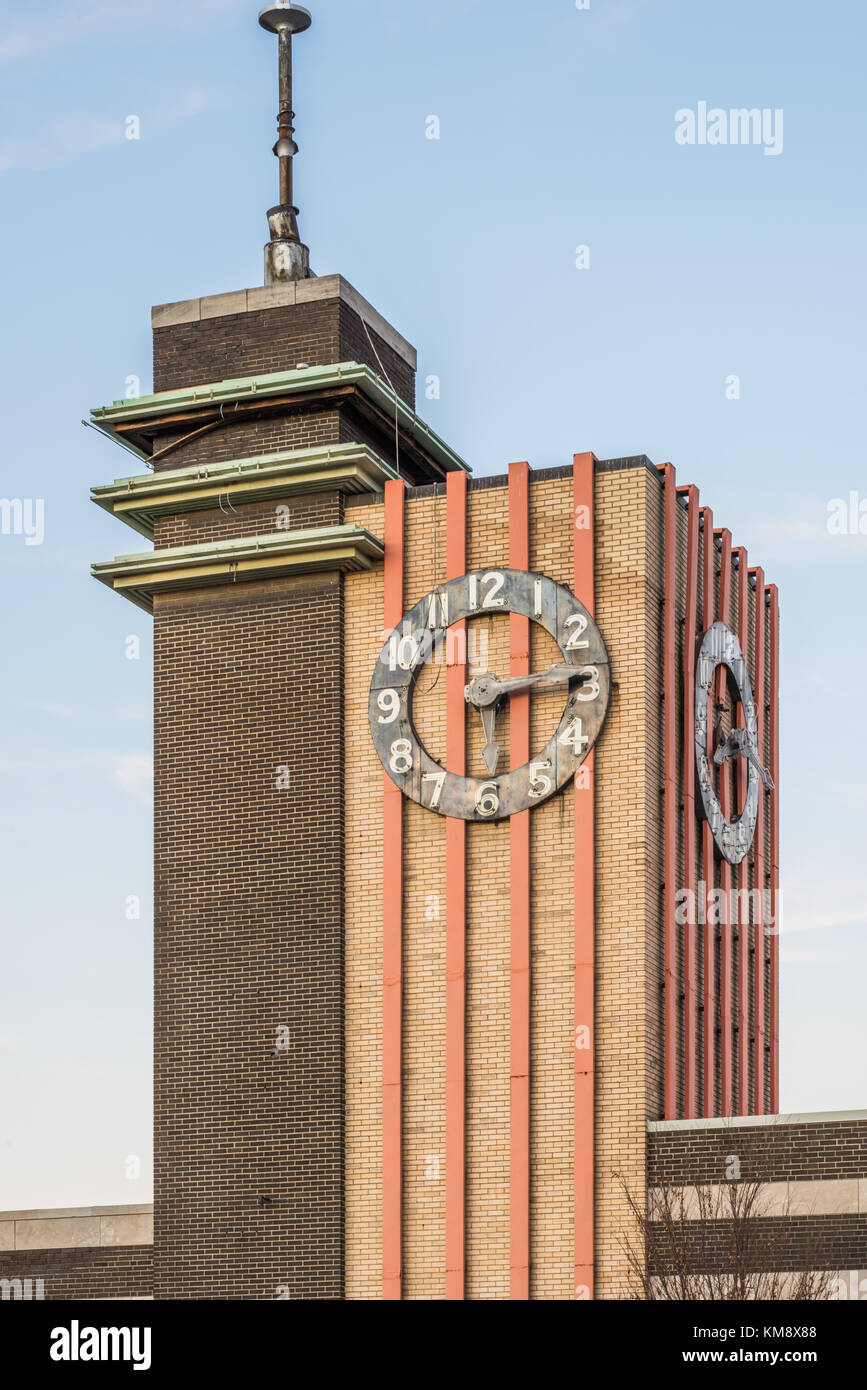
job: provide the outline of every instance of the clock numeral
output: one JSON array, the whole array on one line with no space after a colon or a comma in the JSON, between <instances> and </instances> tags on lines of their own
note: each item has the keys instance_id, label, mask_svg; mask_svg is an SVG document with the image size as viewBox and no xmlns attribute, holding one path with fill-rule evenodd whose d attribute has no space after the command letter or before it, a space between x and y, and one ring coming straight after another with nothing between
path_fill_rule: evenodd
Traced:
<instances>
[{"instance_id":1,"label":"clock numeral","mask_svg":"<svg viewBox=\"0 0 867 1390\"><path fill-rule=\"evenodd\" d=\"M589 737L584 734L583 720L579 717L575 717L569 723L559 739L559 743L572 748L574 755L579 757L589 747L590 741Z\"/></svg>"},{"instance_id":2,"label":"clock numeral","mask_svg":"<svg viewBox=\"0 0 867 1390\"><path fill-rule=\"evenodd\" d=\"M482 576L481 585L488 585L487 591L482 595L481 608L504 607L505 598L501 593L505 584L505 575L499 572L490 572ZM479 609L479 580L475 574L469 577L469 607L474 610Z\"/></svg>"},{"instance_id":3,"label":"clock numeral","mask_svg":"<svg viewBox=\"0 0 867 1390\"><path fill-rule=\"evenodd\" d=\"M601 691L599 681L601 676L597 667L588 666L580 669L579 674L590 675L591 679L577 690L574 698L581 702L589 702L599 698Z\"/></svg>"},{"instance_id":4,"label":"clock numeral","mask_svg":"<svg viewBox=\"0 0 867 1390\"><path fill-rule=\"evenodd\" d=\"M496 783L486 783L479 786L475 799L475 808L482 816L489 817L495 815L499 809L499 802L498 787Z\"/></svg>"},{"instance_id":5,"label":"clock numeral","mask_svg":"<svg viewBox=\"0 0 867 1390\"><path fill-rule=\"evenodd\" d=\"M490 586L483 599L483 607L503 607L505 598L500 595L505 583L505 576L498 572L492 572L483 576L482 583L487 585L490 581Z\"/></svg>"},{"instance_id":6,"label":"clock numeral","mask_svg":"<svg viewBox=\"0 0 867 1390\"><path fill-rule=\"evenodd\" d=\"M534 614L537 618L542 616L542 579L539 578L534 581Z\"/></svg>"},{"instance_id":7,"label":"clock numeral","mask_svg":"<svg viewBox=\"0 0 867 1390\"><path fill-rule=\"evenodd\" d=\"M400 712L400 698L397 691L389 689L378 692L377 701L378 708L383 712L379 717L378 723L385 725L392 723L397 719Z\"/></svg>"},{"instance_id":8,"label":"clock numeral","mask_svg":"<svg viewBox=\"0 0 867 1390\"><path fill-rule=\"evenodd\" d=\"M529 796L536 798L544 797L553 790L553 779L546 774L551 771L552 765L550 759L530 763L529 771L530 785Z\"/></svg>"},{"instance_id":9,"label":"clock numeral","mask_svg":"<svg viewBox=\"0 0 867 1390\"><path fill-rule=\"evenodd\" d=\"M435 785L430 803L431 810L438 808L443 787L446 777L446 771L439 773L435 773L423 774L422 782L433 782Z\"/></svg>"},{"instance_id":10,"label":"clock numeral","mask_svg":"<svg viewBox=\"0 0 867 1390\"><path fill-rule=\"evenodd\" d=\"M566 624L567 628L575 627L575 631L569 636L565 650L570 651L589 648L590 644L589 640L581 640L588 626L588 618L579 613L569 618Z\"/></svg>"},{"instance_id":11,"label":"clock numeral","mask_svg":"<svg viewBox=\"0 0 867 1390\"><path fill-rule=\"evenodd\" d=\"M409 632L401 635L395 632L389 640L389 668L393 672L399 669L409 671L413 669L418 659L422 644L417 635Z\"/></svg>"},{"instance_id":12,"label":"clock numeral","mask_svg":"<svg viewBox=\"0 0 867 1390\"><path fill-rule=\"evenodd\" d=\"M449 598L447 593L433 593L430 597L428 611L428 627L432 630L449 626Z\"/></svg>"},{"instance_id":13,"label":"clock numeral","mask_svg":"<svg viewBox=\"0 0 867 1390\"><path fill-rule=\"evenodd\" d=\"M410 739L397 739L391 744L390 751L389 765L392 772L402 776L408 774L412 769L414 762L412 745Z\"/></svg>"}]
</instances>

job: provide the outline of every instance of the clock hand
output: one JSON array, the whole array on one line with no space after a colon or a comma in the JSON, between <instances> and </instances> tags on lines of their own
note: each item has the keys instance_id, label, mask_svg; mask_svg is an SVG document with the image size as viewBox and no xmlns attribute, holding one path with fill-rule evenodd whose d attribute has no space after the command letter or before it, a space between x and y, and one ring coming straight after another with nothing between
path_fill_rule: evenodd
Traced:
<instances>
[{"instance_id":1,"label":"clock hand","mask_svg":"<svg viewBox=\"0 0 867 1390\"><path fill-rule=\"evenodd\" d=\"M737 755L740 750L740 742L736 735L742 731L736 729L732 731L728 738L718 746L714 754L714 761L717 766L721 766L724 762Z\"/></svg>"},{"instance_id":2,"label":"clock hand","mask_svg":"<svg viewBox=\"0 0 867 1390\"><path fill-rule=\"evenodd\" d=\"M747 759L756 767L766 790L771 793L775 788L775 784L768 770L763 766L753 745L750 743L745 751Z\"/></svg>"},{"instance_id":3,"label":"clock hand","mask_svg":"<svg viewBox=\"0 0 867 1390\"><path fill-rule=\"evenodd\" d=\"M504 696L524 692L538 685L557 685L573 680L580 684L589 681L592 677L578 673L575 667L563 665L554 665L545 672L502 679L489 674L478 677L465 687L465 700L479 710L482 720L485 742L482 756L489 775L495 775L501 751L495 740L495 727L497 714Z\"/></svg>"},{"instance_id":4,"label":"clock hand","mask_svg":"<svg viewBox=\"0 0 867 1390\"><path fill-rule=\"evenodd\" d=\"M475 678L465 689L465 697L468 703L475 705L480 710L496 704L504 695L522 693L538 685L557 685L573 680L580 684L588 682L592 676L583 674L573 666L555 665L544 672L501 679L488 674Z\"/></svg>"},{"instance_id":5,"label":"clock hand","mask_svg":"<svg viewBox=\"0 0 867 1390\"><path fill-rule=\"evenodd\" d=\"M497 705L492 705L480 709L480 713L486 742L482 753L483 760L489 775L493 776L496 771L501 751L495 740L495 727L497 712Z\"/></svg>"},{"instance_id":6,"label":"clock hand","mask_svg":"<svg viewBox=\"0 0 867 1390\"><path fill-rule=\"evenodd\" d=\"M727 740L716 749L714 756L714 761L717 766L721 766L728 759L741 754L757 769L767 791L774 791L775 785L770 774L764 767L760 760L756 749L746 730L742 728L735 728L730 734Z\"/></svg>"}]
</instances>

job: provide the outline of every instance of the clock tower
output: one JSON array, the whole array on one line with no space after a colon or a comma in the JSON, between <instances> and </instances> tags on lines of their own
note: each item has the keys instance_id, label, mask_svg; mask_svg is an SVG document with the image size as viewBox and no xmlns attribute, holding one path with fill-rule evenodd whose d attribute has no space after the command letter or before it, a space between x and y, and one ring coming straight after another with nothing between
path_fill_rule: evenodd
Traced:
<instances>
[{"instance_id":1,"label":"clock tower","mask_svg":"<svg viewBox=\"0 0 867 1390\"><path fill-rule=\"evenodd\" d=\"M153 615L155 660L155 1297L229 1299L583 1299L627 1296L628 1195L645 1200L648 1122L769 1114L777 1109L778 594L669 464L657 469L645 456L518 461L482 478L415 413L416 350L348 282L312 273L293 198L292 39L311 23L300 5L270 4L260 22L278 36L280 203L270 211L264 286L154 309L154 395L94 410L92 423L142 459L135 474L94 489L94 499L152 546L93 566L98 580Z\"/></svg>"}]
</instances>

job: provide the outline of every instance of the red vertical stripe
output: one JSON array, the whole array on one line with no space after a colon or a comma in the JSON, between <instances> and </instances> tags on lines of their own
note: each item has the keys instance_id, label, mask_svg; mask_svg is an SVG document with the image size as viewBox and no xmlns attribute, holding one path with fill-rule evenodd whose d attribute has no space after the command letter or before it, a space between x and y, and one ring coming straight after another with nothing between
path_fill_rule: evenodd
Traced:
<instances>
[{"instance_id":1,"label":"red vertical stripe","mask_svg":"<svg viewBox=\"0 0 867 1390\"><path fill-rule=\"evenodd\" d=\"M400 1300L402 1293L402 1050L403 796L395 784L384 773L383 840L383 1003L382 1190L383 1194L382 1271L384 1300ZM384 625L388 632L398 627L403 616L404 542L404 483L399 480L389 480L385 488Z\"/></svg>"},{"instance_id":2,"label":"red vertical stripe","mask_svg":"<svg viewBox=\"0 0 867 1390\"><path fill-rule=\"evenodd\" d=\"M697 487L691 485L683 489L688 502L688 529L685 619L683 645L684 702L683 745L683 787L684 881L682 887L694 893L697 888L695 809L695 755L694 742L696 641L699 565L699 496ZM685 1004L684 1023L684 1118L691 1119L696 1115L697 1068L697 921L687 921L684 927L683 946Z\"/></svg>"},{"instance_id":3,"label":"red vertical stripe","mask_svg":"<svg viewBox=\"0 0 867 1390\"><path fill-rule=\"evenodd\" d=\"M768 587L770 600L769 613L770 635L770 703L769 736L770 770L775 786L770 798L771 888L771 909L773 929L770 938L770 992L769 1006L770 1084L769 1112L776 1115L779 1111L779 933L780 929L779 870L780 857L779 812L779 735L780 625L779 594L776 584Z\"/></svg>"},{"instance_id":4,"label":"red vertical stripe","mask_svg":"<svg viewBox=\"0 0 867 1390\"><path fill-rule=\"evenodd\" d=\"M464 1300L465 1294L466 1109L465 1104L466 1059L466 821L449 817L446 828L447 860L446 906L446 1300ZM459 657L465 653L467 626L464 621L450 629L455 645L447 670L447 767L457 775L466 775L466 702L464 696L467 669ZM447 480L447 580L459 578L466 572L467 552L466 500L468 475L458 471L449 473Z\"/></svg>"},{"instance_id":5,"label":"red vertical stripe","mask_svg":"<svg viewBox=\"0 0 867 1390\"><path fill-rule=\"evenodd\" d=\"M709 824L706 819L702 821L701 857L705 922L703 934L704 977L703 982L703 1064L701 1116L707 1118L715 1116L715 1096L717 1055L716 1038L716 994L715 963L716 927L710 920L710 899L715 886L715 864L713 839ZM706 632L715 622L716 591L715 540L712 510L703 508L703 603L702 626ZM712 755L713 727L712 709L709 713L707 752ZM694 763L694 751L688 748L687 755Z\"/></svg>"},{"instance_id":6,"label":"red vertical stripe","mask_svg":"<svg viewBox=\"0 0 867 1390\"><path fill-rule=\"evenodd\" d=\"M723 859L720 869L720 889L725 912L720 931L720 1002L721 1036L720 1077L721 1092L720 1113L723 1117L733 1115L734 1103L733 1064L734 998L732 904L732 866ZM718 614L721 621L731 626L732 558L732 536L728 530L723 530ZM721 774L721 809L727 818L731 818L732 810L728 776ZM717 702L724 698L727 681L724 670L719 669L715 694Z\"/></svg>"},{"instance_id":7,"label":"red vertical stripe","mask_svg":"<svg viewBox=\"0 0 867 1390\"><path fill-rule=\"evenodd\" d=\"M595 752L591 752L575 779L574 873L575 941L574 1019L575 1023L574 1130L575 1286L576 1298L594 1298L595 1237L595 843ZM574 456L574 593L593 618L595 614L594 473L595 459L591 452Z\"/></svg>"},{"instance_id":8,"label":"red vertical stripe","mask_svg":"<svg viewBox=\"0 0 867 1390\"><path fill-rule=\"evenodd\" d=\"M525 811L510 817L511 985L510 1026L510 1297L514 1300L529 1300L530 1227L529 1218L530 1190L530 811ZM509 465L509 529L510 567L522 570L529 570L529 465L525 462ZM511 766L513 770L526 765L530 756L529 694L510 699ZM529 674L529 619L522 615L510 614L510 667L512 675Z\"/></svg>"},{"instance_id":9,"label":"red vertical stripe","mask_svg":"<svg viewBox=\"0 0 867 1390\"><path fill-rule=\"evenodd\" d=\"M678 1119L678 996L679 992L676 909L678 787L676 779L676 745L678 733L678 714L676 698L676 593L677 571L677 506L676 473L671 463L663 466L664 478L664 512L665 520L663 677L664 695L664 1049L664 1110L666 1119Z\"/></svg>"},{"instance_id":10,"label":"red vertical stripe","mask_svg":"<svg viewBox=\"0 0 867 1390\"><path fill-rule=\"evenodd\" d=\"M765 1056L766 1034L765 995L765 891L766 887L765 818L765 789L760 785L758 815L754 848L753 883L754 887L753 964L753 982L755 1018L753 1076L753 1106L755 1115L765 1114ZM755 632L754 695L756 710L759 754L764 764L768 763L765 739L765 682L766 600L764 571L759 567L752 572L755 577Z\"/></svg>"},{"instance_id":11,"label":"red vertical stripe","mask_svg":"<svg viewBox=\"0 0 867 1390\"><path fill-rule=\"evenodd\" d=\"M737 1114L749 1114L749 951L750 933L749 922L743 920L749 885L749 861L747 856L738 867L739 908L738 921L738 1077ZM736 550L738 561L738 609L739 641L745 658L749 663L749 580L747 551L741 547ZM738 810L739 815L745 804L747 789L747 766L744 758L739 756L737 776ZM738 727L744 727L743 711L739 706L737 720Z\"/></svg>"}]
</instances>

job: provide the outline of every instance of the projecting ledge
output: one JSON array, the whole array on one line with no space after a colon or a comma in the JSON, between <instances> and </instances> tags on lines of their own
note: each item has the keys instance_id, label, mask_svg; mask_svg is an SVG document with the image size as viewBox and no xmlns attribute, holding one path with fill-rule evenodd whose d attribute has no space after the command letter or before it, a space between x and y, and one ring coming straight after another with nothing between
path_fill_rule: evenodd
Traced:
<instances>
[{"instance_id":1,"label":"projecting ledge","mask_svg":"<svg viewBox=\"0 0 867 1390\"><path fill-rule=\"evenodd\" d=\"M113 484L92 488L92 500L149 539L154 540L154 517L219 507L224 496L230 504L258 502L332 490L345 493L382 492L385 482L398 476L395 470L365 445L351 443L320 448L289 451L225 462L174 469L116 480Z\"/></svg>"},{"instance_id":2,"label":"projecting ledge","mask_svg":"<svg viewBox=\"0 0 867 1390\"><path fill-rule=\"evenodd\" d=\"M160 550L141 555L127 556L92 565L93 576L146 611L152 612L154 594L231 583L245 582L326 571L353 571L370 569L384 557L383 543L359 525L345 525L294 531L279 535Z\"/></svg>"}]
</instances>

